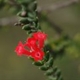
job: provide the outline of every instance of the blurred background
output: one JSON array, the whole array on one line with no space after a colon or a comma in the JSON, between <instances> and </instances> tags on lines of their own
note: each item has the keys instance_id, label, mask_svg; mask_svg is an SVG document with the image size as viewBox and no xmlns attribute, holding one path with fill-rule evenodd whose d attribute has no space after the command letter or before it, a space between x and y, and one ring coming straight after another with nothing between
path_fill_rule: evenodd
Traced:
<instances>
[{"instance_id":1,"label":"blurred background","mask_svg":"<svg viewBox=\"0 0 80 80\"><path fill-rule=\"evenodd\" d=\"M56 65L61 69L64 80L80 80L80 1L78 0L36 0L38 1L38 5L41 9L45 9L42 11L42 15L39 16L41 16L40 21L42 29L48 34L48 39L52 41L52 40L54 41L55 40L60 41L62 37L64 34L68 36L70 40L68 41L72 42L65 50L64 55L62 55L56 59L55 64ZM14 23L19 20L18 19L16 15L19 10L16 6L18 4L13 4L13 0L0 0L0 80L37 80L35 79L42 80L46 80L46 76L44 76L42 71L38 69L39 68L33 65L32 66L32 61L28 60L27 57L23 56L21 57L17 56L15 52L14 53L15 48L17 45L19 41L25 42L24 41L26 40L27 36L25 31L21 29L21 27L14 26ZM51 43L51 46L54 47L54 44ZM63 42L66 40L62 39L62 43ZM61 41L60 44L62 44ZM67 43L67 40L66 41Z\"/></svg>"}]
</instances>

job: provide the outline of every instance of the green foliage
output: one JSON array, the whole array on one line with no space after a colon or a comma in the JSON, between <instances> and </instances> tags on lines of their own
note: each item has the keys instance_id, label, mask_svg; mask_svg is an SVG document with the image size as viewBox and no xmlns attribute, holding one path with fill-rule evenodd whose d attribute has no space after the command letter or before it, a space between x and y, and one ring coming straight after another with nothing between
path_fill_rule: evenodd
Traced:
<instances>
[{"instance_id":1,"label":"green foliage","mask_svg":"<svg viewBox=\"0 0 80 80\"><path fill-rule=\"evenodd\" d=\"M33 0L29 1L31 0L27 1L28 0L24 1L19 1L22 7L22 10L18 13L18 17L19 15L21 17L19 21L19 23L23 25L22 29L27 30L27 33L30 33L38 31L40 28L37 15L37 10L36 12L37 5L36 1ZM34 2L33 3L33 1L34 1Z\"/></svg>"},{"instance_id":2,"label":"green foliage","mask_svg":"<svg viewBox=\"0 0 80 80\"><path fill-rule=\"evenodd\" d=\"M28 33L28 34L41 30L41 28L39 24L38 18L37 14L38 15L36 10L37 8L37 2L34 0L32 1L19 1L22 7L22 10L18 13L18 17L19 15L20 17L19 23L21 24L22 28L23 29L27 31ZM57 55L54 54L60 53L60 50L63 49L64 45L63 43L62 47L58 50L54 50L54 52L49 44L46 44L44 48L45 56L43 60L38 62L33 62L32 64L36 65L37 66L41 66L38 68L44 71L46 71L45 75L46 74L50 74L48 75L50 80L54 80L55 77L55 80L59 80L59 79L61 80L62 78L60 79L61 76L61 72L57 70L59 69L57 68L56 72L54 67L53 64L56 56L57 59Z\"/></svg>"}]
</instances>

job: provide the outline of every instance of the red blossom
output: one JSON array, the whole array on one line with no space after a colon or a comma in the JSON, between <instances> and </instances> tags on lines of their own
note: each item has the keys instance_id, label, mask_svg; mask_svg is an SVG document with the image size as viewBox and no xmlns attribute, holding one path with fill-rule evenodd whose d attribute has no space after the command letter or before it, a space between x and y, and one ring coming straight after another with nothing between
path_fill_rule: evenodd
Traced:
<instances>
[{"instance_id":1,"label":"red blossom","mask_svg":"<svg viewBox=\"0 0 80 80\"><path fill-rule=\"evenodd\" d=\"M18 54L16 55L22 56L20 55L25 55L30 56L36 61L42 60L44 56L44 51L43 53L42 49L44 45L44 41L46 40L46 34L42 32L35 32L37 33L33 33L32 37L30 37L27 39L25 44L22 44L22 42L19 42L18 46L16 47L15 52ZM28 49L25 49L26 48Z\"/></svg>"},{"instance_id":2,"label":"red blossom","mask_svg":"<svg viewBox=\"0 0 80 80\"><path fill-rule=\"evenodd\" d=\"M32 38L28 38L26 41L25 46L30 47L28 48L33 49L37 48L37 46L36 42L37 42L35 38L31 37Z\"/></svg>"},{"instance_id":3,"label":"red blossom","mask_svg":"<svg viewBox=\"0 0 80 80\"><path fill-rule=\"evenodd\" d=\"M44 52L39 49L35 49L37 50L31 52L31 56L35 61L39 61L43 59L44 55Z\"/></svg>"},{"instance_id":4,"label":"red blossom","mask_svg":"<svg viewBox=\"0 0 80 80\"><path fill-rule=\"evenodd\" d=\"M33 33L34 38L38 40L45 40L47 36L45 33L41 32L37 32Z\"/></svg>"},{"instance_id":5,"label":"red blossom","mask_svg":"<svg viewBox=\"0 0 80 80\"><path fill-rule=\"evenodd\" d=\"M46 39L47 35L45 33L41 32L35 32L37 33L33 33L33 37L37 40L38 40L39 44L39 48L43 48L44 44L44 42Z\"/></svg>"},{"instance_id":6,"label":"red blossom","mask_svg":"<svg viewBox=\"0 0 80 80\"><path fill-rule=\"evenodd\" d=\"M18 53L16 54L20 56L23 55L27 55L27 56L31 54L28 50L25 49L23 44L21 43L23 42L19 42L18 46L16 47L15 52Z\"/></svg>"}]
</instances>

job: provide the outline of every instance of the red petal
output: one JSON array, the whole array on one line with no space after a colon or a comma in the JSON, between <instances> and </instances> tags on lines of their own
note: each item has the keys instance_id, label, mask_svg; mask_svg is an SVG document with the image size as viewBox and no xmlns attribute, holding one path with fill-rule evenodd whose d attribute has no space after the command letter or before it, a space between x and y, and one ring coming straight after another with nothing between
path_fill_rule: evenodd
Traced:
<instances>
[{"instance_id":1,"label":"red petal","mask_svg":"<svg viewBox=\"0 0 80 80\"><path fill-rule=\"evenodd\" d=\"M44 40L39 40L39 48L43 48L44 46Z\"/></svg>"},{"instance_id":2,"label":"red petal","mask_svg":"<svg viewBox=\"0 0 80 80\"><path fill-rule=\"evenodd\" d=\"M37 32L33 34L33 37L38 40L41 39L41 40L45 40L47 36L45 33L41 32Z\"/></svg>"},{"instance_id":3,"label":"red petal","mask_svg":"<svg viewBox=\"0 0 80 80\"><path fill-rule=\"evenodd\" d=\"M28 38L26 44L25 45L31 49L33 48L33 49L37 48L37 40L36 39L32 37L33 38Z\"/></svg>"},{"instance_id":4,"label":"red petal","mask_svg":"<svg viewBox=\"0 0 80 80\"><path fill-rule=\"evenodd\" d=\"M32 52L31 55L33 59L34 57L35 62L36 61L42 60L44 56L44 52L42 52L42 51L38 49L38 50Z\"/></svg>"},{"instance_id":5,"label":"red petal","mask_svg":"<svg viewBox=\"0 0 80 80\"><path fill-rule=\"evenodd\" d=\"M20 56L24 54L25 55L30 55L30 52L24 48L24 44L23 46L22 42L19 42L18 46L16 47L15 52L18 53L16 54Z\"/></svg>"}]
</instances>

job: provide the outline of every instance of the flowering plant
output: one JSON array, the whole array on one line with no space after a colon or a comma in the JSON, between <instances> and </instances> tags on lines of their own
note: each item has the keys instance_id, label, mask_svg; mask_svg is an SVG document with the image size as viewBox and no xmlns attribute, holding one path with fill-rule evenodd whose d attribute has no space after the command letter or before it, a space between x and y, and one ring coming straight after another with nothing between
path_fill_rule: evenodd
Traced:
<instances>
[{"instance_id":1,"label":"flowering plant","mask_svg":"<svg viewBox=\"0 0 80 80\"><path fill-rule=\"evenodd\" d=\"M58 68L53 66L53 65L56 55L55 56L56 51L53 51L52 53L52 51L49 44L45 44L45 42L47 38L47 34L46 34L42 31L40 26L39 23L37 13L37 2L34 0L22 0L24 1L18 0L22 8L22 12L21 10L18 14L19 17L20 15L19 25L23 26L22 27L22 29L26 30L28 35L29 35L29 36L25 42L24 44L20 41L17 46L15 50L15 51L19 57L20 56L24 55L26 56L33 60L33 64L40 67L38 68L44 71L45 71L45 75L47 75L49 79L50 80L63 80L62 75L61 77L61 72ZM18 23L15 24L18 25ZM23 14L24 13L26 14Z\"/></svg>"},{"instance_id":2,"label":"flowering plant","mask_svg":"<svg viewBox=\"0 0 80 80\"><path fill-rule=\"evenodd\" d=\"M19 42L18 46L16 47L15 51L19 56L23 55L31 57L36 61L42 60L44 56L44 52L42 51L44 44L44 42L46 38L46 34L45 34L42 32L36 32L32 34L34 35L33 36L27 39L25 44L22 44L22 42ZM24 48L28 47L27 48L27 49Z\"/></svg>"}]
</instances>

